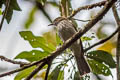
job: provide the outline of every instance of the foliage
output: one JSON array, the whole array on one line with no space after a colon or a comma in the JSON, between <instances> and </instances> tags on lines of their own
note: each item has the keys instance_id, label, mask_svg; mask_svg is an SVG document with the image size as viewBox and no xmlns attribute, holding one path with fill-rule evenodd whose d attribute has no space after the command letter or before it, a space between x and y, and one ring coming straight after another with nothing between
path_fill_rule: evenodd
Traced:
<instances>
[{"instance_id":1,"label":"foliage","mask_svg":"<svg viewBox=\"0 0 120 80\"><path fill-rule=\"evenodd\" d=\"M102 75L107 76L112 75L110 69L106 66L105 65L98 62L94 60L88 60L88 62L91 68L92 68L92 72L96 74L104 74Z\"/></svg>"},{"instance_id":2,"label":"foliage","mask_svg":"<svg viewBox=\"0 0 120 80\"><path fill-rule=\"evenodd\" d=\"M80 38L82 39L80 40L84 41L88 41L92 40L92 38L85 36Z\"/></svg>"},{"instance_id":3,"label":"foliage","mask_svg":"<svg viewBox=\"0 0 120 80\"><path fill-rule=\"evenodd\" d=\"M9 23L12 17L13 13L14 10L18 11L22 11L21 10L17 2L17 0L11 0L10 3L10 5L8 9L6 17L5 17L8 23ZM6 5L6 0L2 0L0 3L0 9L4 3L5 7Z\"/></svg>"},{"instance_id":4,"label":"foliage","mask_svg":"<svg viewBox=\"0 0 120 80\"><path fill-rule=\"evenodd\" d=\"M48 56L50 53L43 51L37 50L34 50L30 51L26 51L22 52L15 57L15 59L25 59L31 62L40 60L41 59L44 57Z\"/></svg>"},{"instance_id":5,"label":"foliage","mask_svg":"<svg viewBox=\"0 0 120 80\"><path fill-rule=\"evenodd\" d=\"M55 48L56 43L57 45L61 44L61 41L59 37L57 36L56 36L56 40L54 39L55 37L51 36L53 37L50 36L50 32L49 34L47 33L42 36L37 36L33 35L33 33L29 31L24 31L20 32L21 37L28 41L29 41L29 42L33 48L39 48L43 49L42 51L38 50L26 51L22 52L15 57L15 59L25 59L31 62L39 60L43 58L44 57L48 56L50 53L51 52L54 50L56 50L50 46L48 46L48 43L52 42L50 41L53 40L58 42L56 42L51 44L55 44L53 45ZM116 65L114 60L113 59L111 54L105 51L99 50L95 50L97 51L91 51L86 54L87 58L88 58L88 62L91 68L93 73L98 74L102 74L106 76L112 75L110 70L109 67L111 68L115 68ZM61 71L61 67L58 65L51 73L49 77L50 80L59 80L59 76L59 75L63 76L64 75L63 71L64 73L64 70ZM64 63L62 62L59 64L62 65L67 65L67 63L70 59L70 57L66 59L64 57L63 61L65 61ZM79 76L75 75L78 73L75 73L74 80L77 78L79 78ZM34 43L30 41L32 41L35 40L35 42ZM88 40L90 39L86 39L84 40ZM65 79L63 78L64 79L60 79L61 80ZM105 64L102 63L104 62ZM66 67L68 66L64 66ZM56 73L57 71L57 75ZM53 33L52 34L53 36ZM55 33L54 34L55 36ZM50 39L51 38L51 40Z\"/></svg>"},{"instance_id":6,"label":"foliage","mask_svg":"<svg viewBox=\"0 0 120 80\"><path fill-rule=\"evenodd\" d=\"M49 74L49 79L47 80L64 80L64 71L61 71L60 68L62 67L58 66L51 72L50 76Z\"/></svg>"},{"instance_id":7,"label":"foliage","mask_svg":"<svg viewBox=\"0 0 120 80\"><path fill-rule=\"evenodd\" d=\"M32 66L34 67L31 67L20 72L15 76L14 80L21 80L28 76L36 67L37 66Z\"/></svg>"},{"instance_id":8,"label":"foliage","mask_svg":"<svg viewBox=\"0 0 120 80\"><path fill-rule=\"evenodd\" d=\"M103 62L109 66L111 68L115 68L116 66L115 62L112 57L113 56L108 53L108 52L100 50L98 50L94 51L88 52L86 56L91 59L93 59L101 63Z\"/></svg>"},{"instance_id":9,"label":"foliage","mask_svg":"<svg viewBox=\"0 0 120 80\"><path fill-rule=\"evenodd\" d=\"M54 45L47 42L46 41L43 37L39 36L34 36L31 31L22 31L20 32L21 38L22 36L25 40L29 41L29 42L33 48L41 48L45 51L50 53L51 52L55 50L55 49Z\"/></svg>"}]
</instances>

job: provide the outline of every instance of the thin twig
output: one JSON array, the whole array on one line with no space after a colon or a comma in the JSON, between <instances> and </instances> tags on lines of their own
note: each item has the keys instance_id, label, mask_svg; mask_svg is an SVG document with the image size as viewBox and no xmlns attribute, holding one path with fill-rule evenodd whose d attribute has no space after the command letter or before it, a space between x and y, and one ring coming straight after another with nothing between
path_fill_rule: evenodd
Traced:
<instances>
[{"instance_id":1,"label":"thin twig","mask_svg":"<svg viewBox=\"0 0 120 80\"><path fill-rule=\"evenodd\" d=\"M91 20L82 20L73 18L71 19L83 22L87 22Z\"/></svg>"},{"instance_id":2,"label":"thin twig","mask_svg":"<svg viewBox=\"0 0 120 80\"><path fill-rule=\"evenodd\" d=\"M116 8L115 3L112 8L113 13L117 24L118 26L118 35L117 42L116 55L116 59L117 63L116 66L117 76L117 80L120 80L120 69L119 71L120 67L119 69L120 65L120 19L117 11Z\"/></svg>"},{"instance_id":3,"label":"thin twig","mask_svg":"<svg viewBox=\"0 0 120 80\"><path fill-rule=\"evenodd\" d=\"M45 63L47 59L48 62L50 59L54 59L55 58L59 55L63 53L60 53L63 51L71 45L73 45L71 44L78 40L81 36L91 29L97 22L103 18L103 17L108 11L117 0L109 0L105 5L101 11L90 21L89 20L88 24L83 28L84 29L79 31L69 39L60 47L55 51L50 54L52 55L45 57L47 58L44 58L39 61L37 61L29 65L27 65L21 68L8 72L1 74L0 73L0 77L1 77L15 73L25 69L34 65L40 64L40 63L44 61Z\"/></svg>"},{"instance_id":4,"label":"thin twig","mask_svg":"<svg viewBox=\"0 0 120 80\"><path fill-rule=\"evenodd\" d=\"M43 68L44 65L45 67L46 62L41 63L30 75L24 80L29 80L36 74Z\"/></svg>"},{"instance_id":5,"label":"thin twig","mask_svg":"<svg viewBox=\"0 0 120 80\"><path fill-rule=\"evenodd\" d=\"M6 0L6 4L5 11L4 11L2 19L0 25L0 31L1 31L3 23L8 11L10 4L11 1L10 0Z\"/></svg>"},{"instance_id":6,"label":"thin twig","mask_svg":"<svg viewBox=\"0 0 120 80\"><path fill-rule=\"evenodd\" d=\"M22 66L30 64L26 62L16 61L9 59L3 56L0 56L0 59L5 61L8 62L15 64L18 64Z\"/></svg>"},{"instance_id":7,"label":"thin twig","mask_svg":"<svg viewBox=\"0 0 120 80\"><path fill-rule=\"evenodd\" d=\"M44 59L42 59L39 61L34 62L28 65L26 65L18 69L12 70L8 72L6 72L2 74L0 74L0 77L3 77L14 73L19 72L23 70L33 66L39 64L44 61L45 63L46 59L45 57ZM47 59L49 60L48 57Z\"/></svg>"},{"instance_id":8,"label":"thin twig","mask_svg":"<svg viewBox=\"0 0 120 80\"><path fill-rule=\"evenodd\" d=\"M88 10L96 7L100 7L105 5L106 1L102 1L102 2L95 3L93 4L80 7L73 11L73 13L68 17L71 18L76 15L76 14L82 10Z\"/></svg>"},{"instance_id":9,"label":"thin twig","mask_svg":"<svg viewBox=\"0 0 120 80\"><path fill-rule=\"evenodd\" d=\"M104 39L103 39L96 43L92 45L84 50L85 52L96 46L104 43L110 39L118 32L118 27L110 36Z\"/></svg>"},{"instance_id":10,"label":"thin twig","mask_svg":"<svg viewBox=\"0 0 120 80\"><path fill-rule=\"evenodd\" d=\"M116 8L115 3L112 7L112 12L113 10L114 17L118 26L119 26L120 22L120 19L117 11Z\"/></svg>"},{"instance_id":11,"label":"thin twig","mask_svg":"<svg viewBox=\"0 0 120 80\"><path fill-rule=\"evenodd\" d=\"M45 80L49 79L48 78L49 70L50 72L51 63L49 63L48 66L45 77Z\"/></svg>"}]
</instances>

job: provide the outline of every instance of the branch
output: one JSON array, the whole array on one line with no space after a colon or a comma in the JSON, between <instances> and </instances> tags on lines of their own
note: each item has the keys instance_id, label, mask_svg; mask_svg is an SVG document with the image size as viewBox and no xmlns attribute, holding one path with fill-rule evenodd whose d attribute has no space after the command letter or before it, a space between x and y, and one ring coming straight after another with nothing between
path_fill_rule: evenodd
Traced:
<instances>
[{"instance_id":1,"label":"branch","mask_svg":"<svg viewBox=\"0 0 120 80\"><path fill-rule=\"evenodd\" d=\"M41 69L42 68L47 64L48 64L47 73L46 71L46 76L45 76L47 80L48 74L50 69L51 63L53 60L54 59L52 59L48 61L44 61L37 67L39 68L36 68L33 72L32 71L30 75L28 75L28 77L24 80L30 80L34 75L38 73Z\"/></svg>"},{"instance_id":2,"label":"branch","mask_svg":"<svg viewBox=\"0 0 120 80\"><path fill-rule=\"evenodd\" d=\"M3 15L0 25L0 31L1 31L3 23L8 11L10 4L10 0L6 0L6 4L5 11L3 14Z\"/></svg>"},{"instance_id":3,"label":"branch","mask_svg":"<svg viewBox=\"0 0 120 80\"><path fill-rule=\"evenodd\" d=\"M45 16L45 18L46 16L51 23L52 21L49 15L45 10L43 5L37 1L36 0L36 5L38 8L38 9L42 11Z\"/></svg>"},{"instance_id":4,"label":"branch","mask_svg":"<svg viewBox=\"0 0 120 80\"><path fill-rule=\"evenodd\" d=\"M118 27L110 36L104 39L103 39L96 43L92 45L84 50L86 52L92 48L96 46L104 43L110 39L118 32Z\"/></svg>"},{"instance_id":5,"label":"branch","mask_svg":"<svg viewBox=\"0 0 120 80\"><path fill-rule=\"evenodd\" d=\"M107 2L106 3L103 9L90 21L89 20L88 24L83 28L84 29L79 31L69 39L60 47L55 51L50 54L52 55L45 57L47 58L44 58L39 61L37 61L29 65L25 65L25 66L16 70L11 71L6 73L0 74L0 78L1 77L15 73L25 69L34 65L40 64L42 62L50 61L52 58L52 60L57 57L57 56L61 54L62 50L63 51L71 45L73 45L71 44L78 40L81 36L91 29L97 22L103 18L103 17L108 11L117 0L110 0Z\"/></svg>"},{"instance_id":6,"label":"branch","mask_svg":"<svg viewBox=\"0 0 120 80\"><path fill-rule=\"evenodd\" d=\"M115 5L113 5L112 9L116 22L118 26L118 35L117 44L116 53L116 57L117 65L116 63L117 76L117 80L120 80L120 69L119 71L120 67L119 69L120 65L120 19L117 11Z\"/></svg>"},{"instance_id":7,"label":"branch","mask_svg":"<svg viewBox=\"0 0 120 80\"><path fill-rule=\"evenodd\" d=\"M48 66L45 77L45 80L49 79L48 78L49 71L50 71L51 64L52 63L48 64Z\"/></svg>"},{"instance_id":8,"label":"branch","mask_svg":"<svg viewBox=\"0 0 120 80\"><path fill-rule=\"evenodd\" d=\"M73 18L71 19L83 22L87 22L91 20L82 20Z\"/></svg>"},{"instance_id":9,"label":"branch","mask_svg":"<svg viewBox=\"0 0 120 80\"><path fill-rule=\"evenodd\" d=\"M48 60L45 58L43 59L42 59L39 61L34 62L28 65L26 65L18 69L12 70L13 71L6 72L2 74L0 74L0 77L3 77L14 73L19 72L23 70L33 66L36 65L40 64L42 62Z\"/></svg>"},{"instance_id":10,"label":"branch","mask_svg":"<svg viewBox=\"0 0 120 80\"><path fill-rule=\"evenodd\" d=\"M68 17L71 18L76 15L76 14L82 10L88 10L96 7L100 7L104 5L105 5L106 1L102 1L102 2L95 3L93 4L80 7L73 11L73 13Z\"/></svg>"},{"instance_id":11,"label":"branch","mask_svg":"<svg viewBox=\"0 0 120 80\"><path fill-rule=\"evenodd\" d=\"M30 75L24 80L29 80L37 73L46 65L46 62L41 63Z\"/></svg>"},{"instance_id":12,"label":"branch","mask_svg":"<svg viewBox=\"0 0 120 80\"><path fill-rule=\"evenodd\" d=\"M29 63L17 61L12 60L7 58L3 56L0 56L0 59L14 64L18 64L22 66L24 65L28 65Z\"/></svg>"}]
</instances>

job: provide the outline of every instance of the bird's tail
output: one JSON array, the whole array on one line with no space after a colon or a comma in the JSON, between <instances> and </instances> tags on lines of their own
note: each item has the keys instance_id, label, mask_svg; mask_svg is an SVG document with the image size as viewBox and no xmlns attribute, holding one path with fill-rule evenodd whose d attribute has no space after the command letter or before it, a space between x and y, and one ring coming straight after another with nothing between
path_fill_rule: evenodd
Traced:
<instances>
[{"instance_id":1,"label":"bird's tail","mask_svg":"<svg viewBox=\"0 0 120 80\"><path fill-rule=\"evenodd\" d=\"M76 61L77 65L80 75L81 76L90 72L90 69L88 64L85 59L83 55L78 55L74 54ZM78 54L78 53L77 52L77 54Z\"/></svg>"},{"instance_id":2,"label":"bird's tail","mask_svg":"<svg viewBox=\"0 0 120 80\"><path fill-rule=\"evenodd\" d=\"M80 44L76 44L78 43L76 42L71 46L72 48L72 50L74 54L76 61L77 65L80 75L81 76L85 74L90 73L90 69L88 64L86 60L85 60L83 48L81 40L80 39Z\"/></svg>"}]
</instances>

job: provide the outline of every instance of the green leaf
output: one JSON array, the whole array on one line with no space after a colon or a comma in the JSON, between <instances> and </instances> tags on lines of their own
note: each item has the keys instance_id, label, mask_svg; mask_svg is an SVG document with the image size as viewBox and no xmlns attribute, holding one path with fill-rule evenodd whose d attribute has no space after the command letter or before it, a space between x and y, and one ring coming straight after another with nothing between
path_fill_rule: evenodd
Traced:
<instances>
[{"instance_id":1,"label":"green leaf","mask_svg":"<svg viewBox=\"0 0 120 80\"><path fill-rule=\"evenodd\" d=\"M48 78L48 80L57 80L60 72L60 67L58 65L51 73Z\"/></svg>"},{"instance_id":2,"label":"green leaf","mask_svg":"<svg viewBox=\"0 0 120 80\"><path fill-rule=\"evenodd\" d=\"M34 36L32 32L30 31L21 31L20 33L21 37L28 41L29 41L29 42L33 48L40 48L44 50L45 51L50 53L50 52L54 51L53 48L52 48L49 46L48 45L43 37L39 36Z\"/></svg>"},{"instance_id":3,"label":"green leaf","mask_svg":"<svg viewBox=\"0 0 120 80\"><path fill-rule=\"evenodd\" d=\"M64 71L61 71L60 70L59 75L57 80L64 80Z\"/></svg>"},{"instance_id":4,"label":"green leaf","mask_svg":"<svg viewBox=\"0 0 120 80\"><path fill-rule=\"evenodd\" d=\"M47 46L53 50L53 51L57 49L56 48L52 43L47 43L48 45Z\"/></svg>"},{"instance_id":5,"label":"green leaf","mask_svg":"<svg viewBox=\"0 0 120 80\"><path fill-rule=\"evenodd\" d=\"M102 63L103 62L108 65L109 65L110 68L115 68L116 66L115 61L113 59L111 54L105 51L99 50L94 51L88 52L86 56L89 58L90 58Z\"/></svg>"},{"instance_id":6,"label":"green leaf","mask_svg":"<svg viewBox=\"0 0 120 80\"><path fill-rule=\"evenodd\" d=\"M33 67L28 68L20 72L15 76L14 80L22 80L30 74L36 67L37 66L33 66Z\"/></svg>"},{"instance_id":7,"label":"green leaf","mask_svg":"<svg viewBox=\"0 0 120 80\"><path fill-rule=\"evenodd\" d=\"M48 42L46 43L51 43L52 44L56 47L57 46L56 41L56 34L55 30L50 30L49 32L45 32L43 35L44 39Z\"/></svg>"},{"instance_id":8,"label":"green leaf","mask_svg":"<svg viewBox=\"0 0 120 80\"><path fill-rule=\"evenodd\" d=\"M104 74L102 75L107 76L111 75L112 76L110 69L105 65L94 60L88 60L88 62L91 68L93 73L98 74Z\"/></svg>"},{"instance_id":9,"label":"green leaf","mask_svg":"<svg viewBox=\"0 0 120 80\"><path fill-rule=\"evenodd\" d=\"M31 51L24 51L19 54L14 58L17 59L25 59L31 62L40 60L41 59L49 55L49 53L40 51L38 50L33 50Z\"/></svg>"},{"instance_id":10,"label":"green leaf","mask_svg":"<svg viewBox=\"0 0 120 80\"><path fill-rule=\"evenodd\" d=\"M85 36L80 38L82 39L80 40L84 41L88 41L92 40L92 38Z\"/></svg>"},{"instance_id":11,"label":"green leaf","mask_svg":"<svg viewBox=\"0 0 120 80\"><path fill-rule=\"evenodd\" d=\"M28 18L25 23L25 26L23 26L27 29L30 28L31 25L34 21L34 16L37 10L37 7L33 7L30 13L29 14Z\"/></svg>"},{"instance_id":12,"label":"green leaf","mask_svg":"<svg viewBox=\"0 0 120 80\"><path fill-rule=\"evenodd\" d=\"M7 12L7 13L6 17L5 17L8 23L9 23L12 17L13 11L13 10L20 11L21 11L21 10L17 2L17 0L11 0L9 8ZM5 5L6 0L3 0L4 2Z\"/></svg>"}]
</instances>

